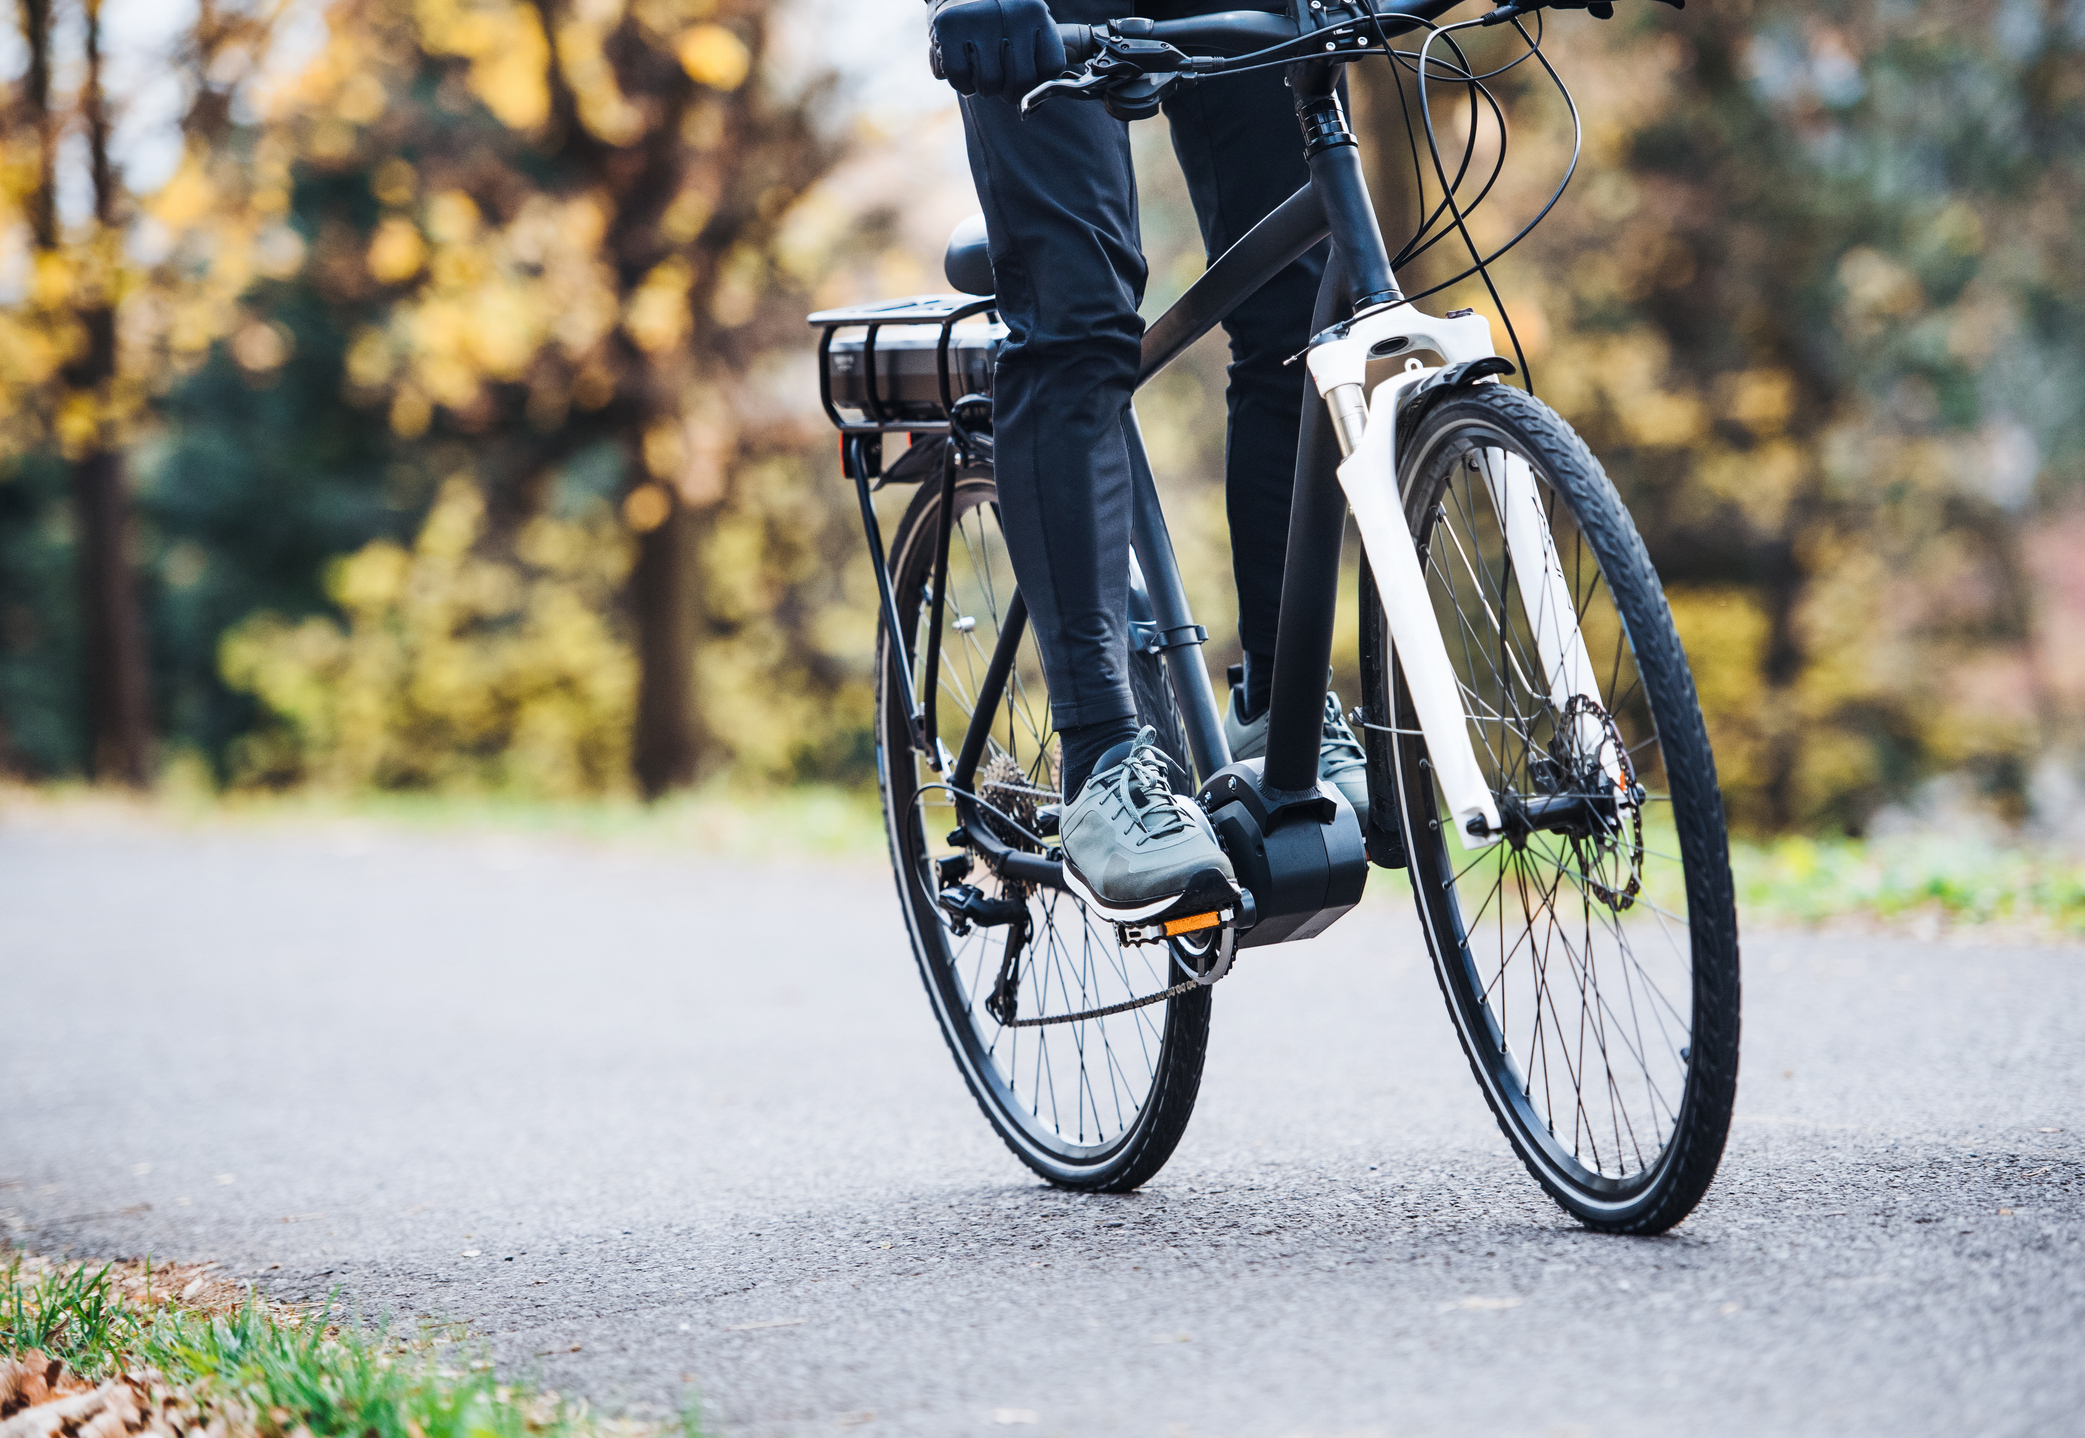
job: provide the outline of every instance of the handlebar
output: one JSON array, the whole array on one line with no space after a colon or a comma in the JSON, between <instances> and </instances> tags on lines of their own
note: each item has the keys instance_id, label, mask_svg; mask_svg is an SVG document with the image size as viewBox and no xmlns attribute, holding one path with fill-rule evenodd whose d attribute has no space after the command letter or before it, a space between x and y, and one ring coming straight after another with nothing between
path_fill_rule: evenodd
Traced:
<instances>
[{"instance_id":1,"label":"handlebar","mask_svg":"<svg viewBox=\"0 0 2085 1438\"><path fill-rule=\"evenodd\" d=\"M1232 10L1160 22L1138 16L1095 24L1060 24L1056 27L1070 67L1084 71L1080 77L1048 81L1023 99L1023 113L1057 92L1093 96L1112 84L1146 75L1222 73L1232 56L1251 56L1258 64L1281 59L1339 61L1372 53L1372 43L1421 28L1460 4L1462 0L1334 0L1317 13L1321 18L1306 27L1287 14L1255 10ZM1612 0L1499 0L1479 23L1497 25L1542 8L1587 9L1600 16L1612 15ZM1681 9L1686 0L1662 0Z\"/></svg>"},{"instance_id":2,"label":"handlebar","mask_svg":"<svg viewBox=\"0 0 2085 1438\"><path fill-rule=\"evenodd\" d=\"M1234 10L1165 21L1133 16L1096 25L1060 24L1056 27L1070 68L1080 72L1044 82L1021 99L1023 115L1056 94L1098 97L1120 92L1122 85L1143 82L1147 88L1181 75L1213 75L1230 68L1232 56L1249 57L1254 64L1318 58L1335 62L1373 52L1377 39L1407 33L1455 7L1463 0L1334 0L1316 24L1300 24L1292 15L1258 10ZM1507 0L1503 8L1556 0Z\"/></svg>"},{"instance_id":3,"label":"handlebar","mask_svg":"<svg viewBox=\"0 0 2085 1438\"><path fill-rule=\"evenodd\" d=\"M1056 26L1070 66L1082 66L1098 56L1109 37L1162 42L1198 56L1225 56L1254 52L1297 39L1305 33L1289 15L1261 10L1231 10L1166 21L1130 18L1090 25L1061 23ZM1390 34L1401 34L1446 12L1463 0L1375 0L1369 8ZM1375 24L1361 14L1342 21L1328 12L1323 29L1337 29L1340 24L1366 24L1372 33ZM1363 7L1351 4L1343 8L1358 11Z\"/></svg>"}]
</instances>

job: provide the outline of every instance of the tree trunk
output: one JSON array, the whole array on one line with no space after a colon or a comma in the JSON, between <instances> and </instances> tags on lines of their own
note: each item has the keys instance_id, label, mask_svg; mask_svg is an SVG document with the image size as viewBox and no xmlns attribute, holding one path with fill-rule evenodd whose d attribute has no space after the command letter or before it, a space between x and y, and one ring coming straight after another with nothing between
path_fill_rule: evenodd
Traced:
<instances>
[{"instance_id":1,"label":"tree trunk","mask_svg":"<svg viewBox=\"0 0 2085 1438\"><path fill-rule=\"evenodd\" d=\"M700 747L693 667L696 640L698 562L696 520L671 486L655 486L668 497L670 507L664 520L638 535L636 561L628 581L636 628L640 674L633 765L642 794L649 800L694 782Z\"/></svg>"},{"instance_id":2,"label":"tree trunk","mask_svg":"<svg viewBox=\"0 0 2085 1438\"><path fill-rule=\"evenodd\" d=\"M129 511L124 461L108 408L118 361L114 297L103 293L88 295L77 317L87 340L85 352L65 368L66 389L89 400L97 416L90 447L72 459L71 474L76 525L76 570L84 634L87 707L91 738L90 771L93 778L143 788L151 785L153 765L149 662L129 550ZM99 0L85 5L87 70L80 103L87 133L97 228L106 231L116 220L117 186L109 156L109 129L102 91Z\"/></svg>"},{"instance_id":3,"label":"tree trunk","mask_svg":"<svg viewBox=\"0 0 2085 1438\"><path fill-rule=\"evenodd\" d=\"M127 487L122 453L103 446L78 459L71 468L77 535L77 572L86 650L86 683L92 748L91 772L94 779L146 789L152 783L152 734L148 658L129 552Z\"/></svg>"}]
</instances>

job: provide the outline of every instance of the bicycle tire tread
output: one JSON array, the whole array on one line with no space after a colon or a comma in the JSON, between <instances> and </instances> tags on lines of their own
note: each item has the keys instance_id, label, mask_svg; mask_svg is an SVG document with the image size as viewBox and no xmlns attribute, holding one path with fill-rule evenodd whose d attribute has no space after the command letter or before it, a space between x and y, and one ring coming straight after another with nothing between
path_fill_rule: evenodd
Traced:
<instances>
[{"instance_id":1,"label":"bicycle tire tread","mask_svg":"<svg viewBox=\"0 0 2085 1438\"><path fill-rule=\"evenodd\" d=\"M1695 795L1682 823L1681 846L1706 844L1705 865L1688 864L1689 928L1694 942L1696 999L1687 1089L1664 1162L1667 1174L1652 1204L1620 1223L1589 1217L1540 1168L1496 1097L1461 1022L1454 1025L1459 1043L1504 1137L1536 1183L1589 1227L1616 1234L1653 1235L1675 1226L1700 1204L1720 1167L1735 1099L1738 1071L1741 971L1723 811L1713 760L1693 683L1655 569L1639 534L1602 466L1574 430L1547 405L1522 390L1498 384L1482 384L1444 392L1410 419L1404 435L1415 435L1431 415L1459 402L1492 410L1529 448L1553 478L1580 491L1570 509L1605 570L1611 554L1625 562L1627 582L1655 604L1665 620L1641 636L1629 634L1647 690L1678 685L1661 707L1688 719L1681 734L1659 733L1669 775L1676 767L1705 792ZM1436 978L1452 1011L1457 1001L1444 965L1435 963ZM1421 867L1414 862L1410 875L1417 898ZM1697 894L1697 885L1713 885L1721 892ZM1609 588L1616 589L1616 574L1609 570ZM1727 951L1728 965L1715 961Z\"/></svg>"},{"instance_id":2,"label":"bicycle tire tread","mask_svg":"<svg viewBox=\"0 0 2085 1438\"><path fill-rule=\"evenodd\" d=\"M983 1117L1015 1158L1053 1185L1073 1190L1115 1193L1132 1191L1150 1180L1172 1156L1191 1119L1206 1056L1212 996L1208 989L1198 989L1169 1000L1166 1035L1152 1090L1127 1143L1090 1177L1071 1177L1042 1168L1023 1147L978 1080L959 1045L918 926L915 897L910 890L888 775L881 768L890 758L882 733L892 696L893 651L887 625L878 618L876 715L879 729L879 791L885 812L885 832L895 890L913 948L916 971L932 1007L944 1045ZM1186 753L1185 732L1162 663L1155 655L1131 655L1133 688L1142 714L1147 702L1161 711L1143 716L1159 729L1160 739L1180 760ZM894 531L888 551L894 584L903 592L901 566L924 534L938 534L939 487L923 485Z\"/></svg>"}]
</instances>

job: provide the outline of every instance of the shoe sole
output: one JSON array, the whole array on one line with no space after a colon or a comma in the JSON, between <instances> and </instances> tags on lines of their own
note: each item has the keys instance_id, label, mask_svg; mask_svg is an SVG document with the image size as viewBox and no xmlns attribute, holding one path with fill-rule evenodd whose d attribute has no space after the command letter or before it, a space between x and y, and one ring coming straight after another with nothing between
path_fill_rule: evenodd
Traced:
<instances>
[{"instance_id":1,"label":"shoe sole","mask_svg":"<svg viewBox=\"0 0 2085 1438\"><path fill-rule=\"evenodd\" d=\"M1216 911L1237 904L1239 893L1236 884L1213 868L1197 871L1183 890L1158 899L1124 903L1107 900L1094 891L1083 879L1068 856L1063 863L1063 872L1067 888L1088 907L1117 923L1128 923Z\"/></svg>"}]
</instances>

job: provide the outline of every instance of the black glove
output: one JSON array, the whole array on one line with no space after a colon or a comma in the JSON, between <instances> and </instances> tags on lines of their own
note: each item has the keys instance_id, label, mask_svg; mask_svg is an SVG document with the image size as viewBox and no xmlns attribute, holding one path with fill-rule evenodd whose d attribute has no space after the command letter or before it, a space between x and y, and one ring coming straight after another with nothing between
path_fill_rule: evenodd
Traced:
<instances>
[{"instance_id":1,"label":"black glove","mask_svg":"<svg viewBox=\"0 0 2085 1438\"><path fill-rule=\"evenodd\" d=\"M934 17L932 59L935 76L946 79L959 94L1021 97L1043 82L1058 77L1067 67L1066 55L1053 18L1044 0L961 0L944 8Z\"/></svg>"}]
</instances>

